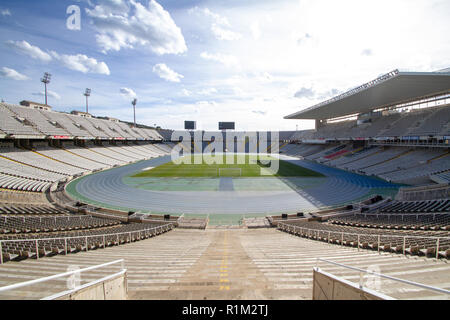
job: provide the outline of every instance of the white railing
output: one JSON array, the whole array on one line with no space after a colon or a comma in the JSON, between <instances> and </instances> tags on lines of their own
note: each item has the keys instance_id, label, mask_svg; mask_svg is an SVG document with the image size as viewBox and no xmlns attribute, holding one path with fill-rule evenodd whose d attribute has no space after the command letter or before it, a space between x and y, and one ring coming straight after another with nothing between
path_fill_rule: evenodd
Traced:
<instances>
[{"instance_id":1,"label":"white railing","mask_svg":"<svg viewBox=\"0 0 450 320\"><path fill-rule=\"evenodd\" d=\"M168 223L168 224L140 230L126 232L107 234L92 235L88 236L66 237L45 238L35 239L26 239L4 240L0 240L0 264L3 264L3 245L7 243L34 242L35 256L38 261L39 259L39 242L46 241L64 241L64 252L67 256L69 247L68 246L70 240L83 240L84 245L85 245L84 249L86 252L89 251L89 239L96 238L102 238L102 248L106 248L106 237L115 237L119 246L120 242L120 236L126 235L125 243L132 243L132 237L137 235L142 236L143 232L145 237L151 232L155 232L151 234L158 234L172 229L173 225L172 223ZM83 249L81 246L81 250Z\"/></svg>"},{"instance_id":2,"label":"white railing","mask_svg":"<svg viewBox=\"0 0 450 320\"><path fill-rule=\"evenodd\" d=\"M346 265L325 259L321 258L317 258L317 262L321 261L330 264L356 271L360 272L360 278L359 285L362 290L363 286L363 274L367 274L394 281L422 288L428 290L440 293L441 294L445 294L450 295L450 291L445 289L440 288L419 283L390 276L372 271ZM319 267L313 268L318 271L320 270Z\"/></svg>"},{"instance_id":3,"label":"white railing","mask_svg":"<svg viewBox=\"0 0 450 320\"><path fill-rule=\"evenodd\" d=\"M362 242L361 239L373 238L377 244L376 248L380 254L381 243L382 238L398 238L402 244L401 246L402 254L406 255L407 252L412 253L411 249L406 249L407 239L422 239L429 240L430 245L425 248L435 248L435 258L439 260L439 251L442 240L450 241L450 237L441 237L419 236L408 235L408 236L391 235L387 234L369 234L346 232L314 229L306 228L288 224L279 222L277 228L283 231L292 232L296 234L300 233L301 236L305 235L314 237L319 240L319 234L325 234L328 243L331 243L331 235L340 235L340 245L344 246L344 236L351 236L356 237L356 241L350 241L355 243L359 251L360 249L366 241ZM390 248L392 241L388 241Z\"/></svg>"},{"instance_id":4,"label":"white railing","mask_svg":"<svg viewBox=\"0 0 450 320\"><path fill-rule=\"evenodd\" d=\"M421 213L368 213L354 212L356 213L351 213L351 216L362 216L365 218L370 217L374 217L378 218L379 216L384 217L388 217L388 220L390 220L390 217L398 217L402 218L402 222L403 221L405 217L416 217L417 221L419 216L424 217L422 216L428 217L433 216L433 220L435 220L436 216L448 216L450 212ZM342 216L338 217L341 218Z\"/></svg>"},{"instance_id":5,"label":"white railing","mask_svg":"<svg viewBox=\"0 0 450 320\"><path fill-rule=\"evenodd\" d=\"M0 293L17 289L24 287L33 285L57 279L74 275L79 275L83 272L85 272L109 266L120 263L121 265L121 271L105 278L80 286L74 288L68 291L63 292L41 299L42 300L52 300L57 298L71 293L92 285L96 283L104 281L112 277L119 276L117 275L125 274L127 270L125 268L124 263L124 259L118 260L103 264L89 267L83 269L70 271L64 273L24 282L10 285L2 287L0 287Z\"/></svg>"},{"instance_id":6,"label":"white railing","mask_svg":"<svg viewBox=\"0 0 450 320\"><path fill-rule=\"evenodd\" d=\"M39 222L52 220L56 223L59 220L67 221L74 220L78 220L80 221L84 219L90 218L103 219L99 217L93 217L92 215L88 215L66 216L53 216L49 215L43 216L21 215L0 215L0 220L2 220L6 223L9 220L18 221L16 220L21 218L22 222L31 221L35 221L39 220Z\"/></svg>"}]
</instances>

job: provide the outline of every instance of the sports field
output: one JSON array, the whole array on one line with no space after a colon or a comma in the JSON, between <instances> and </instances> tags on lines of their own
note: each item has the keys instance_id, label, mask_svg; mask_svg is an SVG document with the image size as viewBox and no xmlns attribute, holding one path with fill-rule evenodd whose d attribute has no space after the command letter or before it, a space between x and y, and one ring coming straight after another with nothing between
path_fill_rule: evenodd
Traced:
<instances>
[{"instance_id":1,"label":"sports field","mask_svg":"<svg viewBox=\"0 0 450 320\"><path fill-rule=\"evenodd\" d=\"M172 161L157 167L146 170L132 176L134 178L165 177L187 178L200 177L266 177L270 176L277 177L323 177L323 175L316 172L288 162L267 156L259 156L256 162L252 156L246 155L234 155L227 159L230 156L222 155L214 157L210 156L193 155L180 158L177 162L182 164L177 164ZM220 160L211 165L213 159ZM258 160L265 161L262 163ZM279 165L275 165L277 161Z\"/></svg>"}]
</instances>

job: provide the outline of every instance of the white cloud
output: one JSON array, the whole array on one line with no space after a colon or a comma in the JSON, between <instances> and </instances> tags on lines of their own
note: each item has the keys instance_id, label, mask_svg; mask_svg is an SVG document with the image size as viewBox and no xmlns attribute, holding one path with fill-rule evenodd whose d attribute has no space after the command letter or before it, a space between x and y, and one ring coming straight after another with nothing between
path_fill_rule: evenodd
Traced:
<instances>
[{"instance_id":1,"label":"white cloud","mask_svg":"<svg viewBox=\"0 0 450 320\"><path fill-rule=\"evenodd\" d=\"M214 101L199 101L195 104L198 106L207 107L211 107L209 106L213 107L217 106L217 103Z\"/></svg>"},{"instance_id":2,"label":"white cloud","mask_svg":"<svg viewBox=\"0 0 450 320\"><path fill-rule=\"evenodd\" d=\"M297 40L297 44L300 45L302 45L306 43L312 39L312 37L309 33L305 33L305 34L299 36Z\"/></svg>"},{"instance_id":3,"label":"white cloud","mask_svg":"<svg viewBox=\"0 0 450 320\"><path fill-rule=\"evenodd\" d=\"M316 96L316 92L311 88L308 88L304 87L300 89L294 94L295 99L296 98L313 98Z\"/></svg>"},{"instance_id":4,"label":"white cloud","mask_svg":"<svg viewBox=\"0 0 450 320\"><path fill-rule=\"evenodd\" d=\"M0 14L3 16L11 16L11 11L10 13L9 9L4 9L0 11Z\"/></svg>"},{"instance_id":5,"label":"white cloud","mask_svg":"<svg viewBox=\"0 0 450 320\"><path fill-rule=\"evenodd\" d=\"M159 55L168 54L180 54L188 50L180 28L176 25L169 13L160 4L153 0L150 1L147 7L133 0L123 1L118 1L110 0L106 3L103 1L93 9L86 9L87 14L92 18L93 24L99 33L96 35L97 43L105 53L111 50L118 51L124 48L134 48L135 44L147 48ZM114 10L114 7L120 7L125 8L126 4L126 10Z\"/></svg>"},{"instance_id":6,"label":"white cloud","mask_svg":"<svg viewBox=\"0 0 450 320\"><path fill-rule=\"evenodd\" d=\"M250 28L252 35L255 40L259 40L261 36L261 32L260 28L259 23L260 22L256 21L251 24Z\"/></svg>"},{"instance_id":7,"label":"white cloud","mask_svg":"<svg viewBox=\"0 0 450 320\"><path fill-rule=\"evenodd\" d=\"M215 93L219 93L218 92L216 88L207 88L205 89L204 89L198 92L201 95L211 95Z\"/></svg>"},{"instance_id":8,"label":"white cloud","mask_svg":"<svg viewBox=\"0 0 450 320\"><path fill-rule=\"evenodd\" d=\"M110 75L110 71L108 67L105 62L99 62L95 59L82 54L72 55L67 55L63 54L61 55L53 51L52 50L51 54L55 59L59 61L62 65L71 70L78 71L84 73L92 73L99 74Z\"/></svg>"},{"instance_id":9,"label":"white cloud","mask_svg":"<svg viewBox=\"0 0 450 320\"><path fill-rule=\"evenodd\" d=\"M5 67L3 67L0 71L0 76L2 76L6 78L14 80L19 81L29 80L30 79L26 76L16 71L16 70Z\"/></svg>"},{"instance_id":10,"label":"white cloud","mask_svg":"<svg viewBox=\"0 0 450 320\"><path fill-rule=\"evenodd\" d=\"M210 9L206 8L201 9L197 6L190 9L189 8L188 13L192 14L193 13L200 13L212 20L211 30L215 37L220 40L226 40L230 41L242 39L242 35L240 33L230 30L231 25L227 18L220 15L211 11Z\"/></svg>"},{"instance_id":11,"label":"white cloud","mask_svg":"<svg viewBox=\"0 0 450 320\"><path fill-rule=\"evenodd\" d=\"M161 78L171 82L180 82L180 80L185 77L184 76L175 72L176 71L171 70L167 65L163 64L158 64L153 67L153 72L155 73Z\"/></svg>"},{"instance_id":12,"label":"white cloud","mask_svg":"<svg viewBox=\"0 0 450 320\"><path fill-rule=\"evenodd\" d=\"M184 96L188 96L188 97L192 95L192 92L184 88L182 89L182 93Z\"/></svg>"},{"instance_id":13,"label":"white cloud","mask_svg":"<svg viewBox=\"0 0 450 320\"><path fill-rule=\"evenodd\" d=\"M252 113L264 116L267 114L267 111L254 110L253 112L252 110Z\"/></svg>"},{"instance_id":14,"label":"white cloud","mask_svg":"<svg viewBox=\"0 0 450 320\"><path fill-rule=\"evenodd\" d=\"M215 23L225 26L229 27L230 25L229 21L228 20L226 17L223 17L218 14L213 12L209 9L208 8L204 8L202 9L196 6L188 10L189 15L190 14L195 13L200 13L212 19Z\"/></svg>"},{"instance_id":15,"label":"white cloud","mask_svg":"<svg viewBox=\"0 0 450 320\"><path fill-rule=\"evenodd\" d=\"M200 56L204 59L219 62L223 64L228 67L237 66L239 63L238 59L235 56L222 54L221 53L213 54L206 52L202 52Z\"/></svg>"},{"instance_id":16,"label":"white cloud","mask_svg":"<svg viewBox=\"0 0 450 320\"><path fill-rule=\"evenodd\" d=\"M364 49L361 53L362 56L371 56L373 55L373 51L370 49Z\"/></svg>"},{"instance_id":17,"label":"white cloud","mask_svg":"<svg viewBox=\"0 0 450 320\"><path fill-rule=\"evenodd\" d=\"M39 61L45 62L49 62L53 59L52 58L49 54L44 52L39 48L35 46L30 45L28 42L24 41L7 41L6 44L9 47L13 49L17 52L24 54L34 59L41 60Z\"/></svg>"},{"instance_id":18,"label":"white cloud","mask_svg":"<svg viewBox=\"0 0 450 320\"><path fill-rule=\"evenodd\" d=\"M32 45L25 41L7 41L6 45L13 49L34 59L44 62L50 62L55 60L61 63L61 65L71 70L78 71L84 73L92 73L110 75L110 70L105 62L100 62L95 59L82 54L71 55L59 54L53 50L48 53L43 51L38 47Z\"/></svg>"},{"instance_id":19,"label":"white cloud","mask_svg":"<svg viewBox=\"0 0 450 320\"><path fill-rule=\"evenodd\" d=\"M221 40L225 40L229 41L238 40L242 38L241 34L224 28L216 24L211 25L211 30L217 39Z\"/></svg>"},{"instance_id":20,"label":"white cloud","mask_svg":"<svg viewBox=\"0 0 450 320\"><path fill-rule=\"evenodd\" d=\"M136 93L131 89L127 88L122 88L121 87L120 92L123 97L133 99L137 97Z\"/></svg>"},{"instance_id":21,"label":"white cloud","mask_svg":"<svg viewBox=\"0 0 450 320\"><path fill-rule=\"evenodd\" d=\"M47 90L47 93L48 97L52 97L58 100L62 99L61 98L61 96L55 92L51 91L52 90ZM37 93L32 93L32 95L39 96L45 96L45 92L41 92Z\"/></svg>"}]
</instances>

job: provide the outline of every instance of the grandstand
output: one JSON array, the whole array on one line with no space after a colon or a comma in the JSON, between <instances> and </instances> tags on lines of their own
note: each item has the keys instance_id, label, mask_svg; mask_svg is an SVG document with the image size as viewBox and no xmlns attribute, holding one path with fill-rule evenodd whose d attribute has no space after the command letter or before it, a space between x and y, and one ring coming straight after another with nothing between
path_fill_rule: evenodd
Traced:
<instances>
[{"instance_id":1,"label":"grandstand","mask_svg":"<svg viewBox=\"0 0 450 320\"><path fill-rule=\"evenodd\" d=\"M375 264L380 267L382 274L413 282L420 288L405 287L394 281L388 282L379 289L380 296L401 299L448 299L448 259L450 255L450 149L450 73L401 73L397 70L328 101L290 115L285 119L315 119L315 130L272 132L234 132L238 139L223 132L181 132L190 139L181 141L172 130L157 130L142 125L134 126L120 120L73 112L69 114L51 110L0 103L0 299L40 299L65 291L65 279L33 288L2 291L2 287L63 272L75 263L88 268L123 258L127 267L128 299L310 299L313 294L313 268L319 259L328 259L351 268L369 268ZM169 156L179 142L184 155L200 154L215 144L228 149L228 153L268 153L280 160L318 174L311 176L253 177L135 177L136 173L150 171L171 161ZM336 267L320 265L343 281L358 282L360 274ZM85 284L99 278L89 274ZM200 133L204 139L194 142L195 135ZM109 267L104 271L110 274L115 271ZM231 169L241 172L240 166Z\"/></svg>"}]
</instances>

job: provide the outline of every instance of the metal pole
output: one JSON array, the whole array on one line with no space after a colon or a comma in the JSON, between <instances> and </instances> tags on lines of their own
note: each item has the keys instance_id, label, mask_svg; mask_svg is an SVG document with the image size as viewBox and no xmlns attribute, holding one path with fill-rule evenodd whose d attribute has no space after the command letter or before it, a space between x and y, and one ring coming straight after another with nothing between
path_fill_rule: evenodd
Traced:
<instances>
[{"instance_id":1,"label":"metal pole","mask_svg":"<svg viewBox=\"0 0 450 320\"><path fill-rule=\"evenodd\" d=\"M440 258L439 257L439 252L440 240L438 237L436 245L436 259ZM1 249L1 245L0 247Z\"/></svg>"},{"instance_id":2,"label":"metal pole","mask_svg":"<svg viewBox=\"0 0 450 320\"><path fill-rule=\"evenodd\" d=\"M341 246L343 246L344 233L342 231L341 238Z\"/></svg>"},{"instance_id":3,"label":"metal pole","mask_svg":"<svg viewBox=\"0 0 450 320\"><path fill-rule=\"evenodd\" d=\"M377 244L378 253L380 253L380 235L378 235L378 246Z\"/></svg>"},{"instance_id":4,"label":"metal pole","mask_svg":"<svg viewBox=\"0 0 450 320\"><path fill-rule=\"evenodd\" d=\"M68 254L67 239L66 237L65 239L65 254L67 255Z\"/></svg>"},{"instance_id":5,"label":"metal pole","mask_svg":"<svg viewBox=\"0 0 450 320\"><path fill-rule=\"evenodd\" d=\"M359 288L362 289L363 287L363 280L364 274L365 273L361 272L360 273Z\"/></svg>"},{"instance_id":6,"label":"metal pole","mask_svg":"<svg viewBox=\"0 0 450 320\"><path fill-rule=\"evenodd\" d=\"M360 251L360 236L358 233L357 241L358 251Z\"/></svg>"},{"instance_id":7,"label":"metal pole","mask_svg":"<svg viewBox=\"0 0 450 320\"><path fill-rule=\"evenodd\" d=\"M105 234L103 237L103 248L105 248L105 243L106 245L105 240Z\"/></svg>"},{"instance_id":8,"label":"metal pole","mask_svg":"<svg viewBox=\"0 0 450 320\"><path fill-rule=\"evenodd\" d=\"M2 245L2 241L0 241L0 264L3 264L3 258Z\"/></svg>"},{"instance_id":9,"label":"metal pole","mask_svg":"<svg viewBox=\"0 0 450 320\"><path fill-rule=\"evenodd\" d=\"M403 240L403 255L405 255L406 249L406 237L404 237Z\"/></svg>"},{"instance_id":10,"label":"metal pole","mask_svg":"<svg viewBox=\"0 0 450 320\"><path fill-rule=\"evenodd\" d=\"M86 252L88 251L88 238L87 237L85 238Z\"/></svg>"},{"instance_id":11,"label":"metal pole","mask_svg":"<svg viewBox=\"0 0 450 320\"><path fill-rule=\"evenodd\" d=\"M47 83L44 82L45 88L45 105L49 105L47 103Z\"/></svg>"},{"instance_id":12,"label":"metal pole","mask_svg":"<svg viewBox=\"0 0 450 320\"><path fill-rule=\"evenodd\" d=\"M35 242L36 256L37 261L39 258L38 244L38 240L36 240Z\"/></svg>"}]
</instances>

